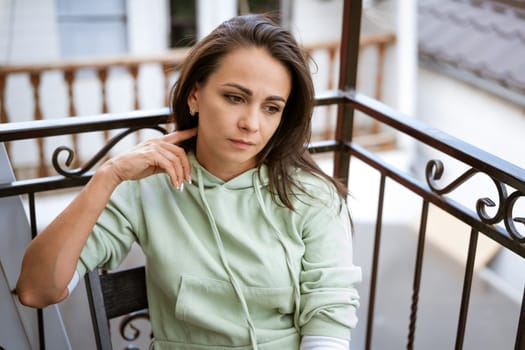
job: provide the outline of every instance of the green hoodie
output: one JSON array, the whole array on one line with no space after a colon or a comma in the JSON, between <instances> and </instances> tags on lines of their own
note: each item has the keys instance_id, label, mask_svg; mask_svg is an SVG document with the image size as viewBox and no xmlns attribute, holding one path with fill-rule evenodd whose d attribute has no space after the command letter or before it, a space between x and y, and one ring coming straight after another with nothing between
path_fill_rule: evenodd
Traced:
<instances>
[{"instance_id":1,"label":"green hoodie","mask_svg":"<svg viewBox=\"0 0 525 350\"><path fill-rule=\"evenodd\" d=\"M350 330L358 323L355 312L360 303L355 286L361 279L361 270L352 264L352 245L346 210L331 184L317 176L298 170L295 175L310 194L299 193L293 196L294 212L275 203L267 188L268 179L266 167L262 166L260 180L255 168L225 182L210 173L199 164L193 154L189 154L192 170L192 184L186 184L182 192L173 187L167 175L157 174L138 181L127 181L119 185L97 223L83 250L77 268L80 277L97 266L112 269L118 267L135 241L140 245L146 258L148 298L155 349L298 349L301 335L316 335L350 339Z\"/></svg>"}]
</instances>

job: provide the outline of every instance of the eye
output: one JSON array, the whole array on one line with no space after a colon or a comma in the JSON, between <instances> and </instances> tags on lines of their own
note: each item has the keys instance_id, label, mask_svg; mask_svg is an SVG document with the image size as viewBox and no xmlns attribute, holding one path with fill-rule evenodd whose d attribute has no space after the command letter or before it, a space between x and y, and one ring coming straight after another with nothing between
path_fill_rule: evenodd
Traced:
<instances>
[{"instance_id":1,"label":"eye","mask_svg":"<svg viewBox=\"0 0 525 350\"><path fill-rule=\"evenodd\" d=\"M275 114L280 112L281 110L282 109L278 106L272 105L268 105L263 107L265 111L269 114Z\"/></svg>"},{"instance_id":2,"label":"eye","mask_svg":"<svg viewBox=\"0 0 525 350\"><path fill-rule=\"evenodd\" d=\"M232 94L224 94L224 97L230 101L230 102L235 103L239 103L243 102L243 98L240 96Z\"/></svg>"}]
</instances>

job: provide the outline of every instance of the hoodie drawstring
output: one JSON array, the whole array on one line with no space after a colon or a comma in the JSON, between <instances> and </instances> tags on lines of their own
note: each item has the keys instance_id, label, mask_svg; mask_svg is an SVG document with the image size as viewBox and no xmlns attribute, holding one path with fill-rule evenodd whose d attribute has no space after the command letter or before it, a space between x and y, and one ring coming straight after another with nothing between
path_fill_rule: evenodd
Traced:
<instances>
[{"instance_id":1,"label":"hoodie drawstring","mask_svg":"<svg viewBox=\"0 0 525 350\"><path fill-rule=\"evenodd\" d=\"M300 290L298 278L296 277L288 248L282 239L283 235L280 230L276 227L274 223L270 218L266 210L262 196L260 188L261 186L257 173L253 173L253 180L256 196L260 207L262 212L265 219L272 228L275 236L284 251L287 268L291 279L293 284L294 294L294 302L295 306L294 311L294 326L300 335L299 321L300 311Z\"/></svg>"},{"instance_id":2,"label":"hoodie drawstring","mask_svg":"<svg viewBox=\"0 0 525 350\"><path fill-rule=\"evenodd\" d=\"M233 286L233 288L240 302L248 324L250 340L253 350L258 350L256 330L249 312L246 300L237 280L232 272L225 256L224 247L215 221L205 195L201 168L197 167L199 193L202 201L206 209L206 213L208 217L219 252L220 258L223 266L226 271Z\"/></svg>"}]
</instances>

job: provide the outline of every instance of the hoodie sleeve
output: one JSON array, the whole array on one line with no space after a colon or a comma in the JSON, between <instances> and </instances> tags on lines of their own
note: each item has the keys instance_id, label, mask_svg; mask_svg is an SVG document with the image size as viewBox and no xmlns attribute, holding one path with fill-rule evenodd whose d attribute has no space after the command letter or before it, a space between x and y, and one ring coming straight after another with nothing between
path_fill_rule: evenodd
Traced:
<instances>
[{"instance_id":1,"label":"hoodie sleeve","mask_svg":"<svg viewBox=\"0 0 525 350\"><path fill-rule=\"evenodd\" d=\"M136 222L141 216L136 206L138 202L136 197L137 189L133 182L129 181L121 184L115 190L93 229L81 253L80 258L77 264L77 272L81 276L98 266L99 267L111 269L117 267L127 255L133 243L136 239L135 233L138 223Z\"/></svg>"},{"instance_id":2,"label":"hoodie sleeve","mask_svg":"<svg viewBox=\"0 0 525 350\"><path fill-rule=\"evenodd\" d=\"M341 201L331 199L330 204L316 205L312 213L308 216L303 233L303 240L305 247L300 276L301 302L301 310L299 321L302 336L325 336L346 339L350 339L350 330L356 326L357 322L356 310L359 306L359 298L355 285L361 281L361 269L353 265L352 258L352 243L351 228L347 210L345 205L340 205Z\"/></svg>"}]
</instances>

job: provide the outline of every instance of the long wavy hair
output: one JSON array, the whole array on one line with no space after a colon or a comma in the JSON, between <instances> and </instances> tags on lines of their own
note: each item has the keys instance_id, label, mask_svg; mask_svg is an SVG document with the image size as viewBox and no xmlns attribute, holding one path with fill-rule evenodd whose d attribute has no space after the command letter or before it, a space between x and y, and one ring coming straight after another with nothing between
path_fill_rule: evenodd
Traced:
<instances>
[{"instance_id":1,"label":"long wavy hair","mask_svg":"<svg viewBox=\"0 0 525 350\"><path fill-rule=\"evenodd\" d=\"M311 133L311 120L314 103L314 89L308 62L305 53L297 43L292 34L277 24L269 14L254 14L235 17L222 23L207 36L195 44L182 64L177 81L171 90L171 105L173 120L177 131L196 127L198 123L198 116L191 117L187 102L189 94L197 83L205 83L210 75L217 69L223 57L237 48L254 47L263 48L273 57L282 63L290 72L292 79L291 91L278 128L267 144L257 156L257 168L266 163L269 176L269 189L277 203L294 210L290 197L296 189L306 192L299 182L294 179L292 172L294 168L300 168L323 177L333 184L341 198L346 199L347 189L343 184L324 173L313 160L307 149ZM196 142L194 138L180 144L185 150L195 152Z\"/></svg>"}]
</instances>

